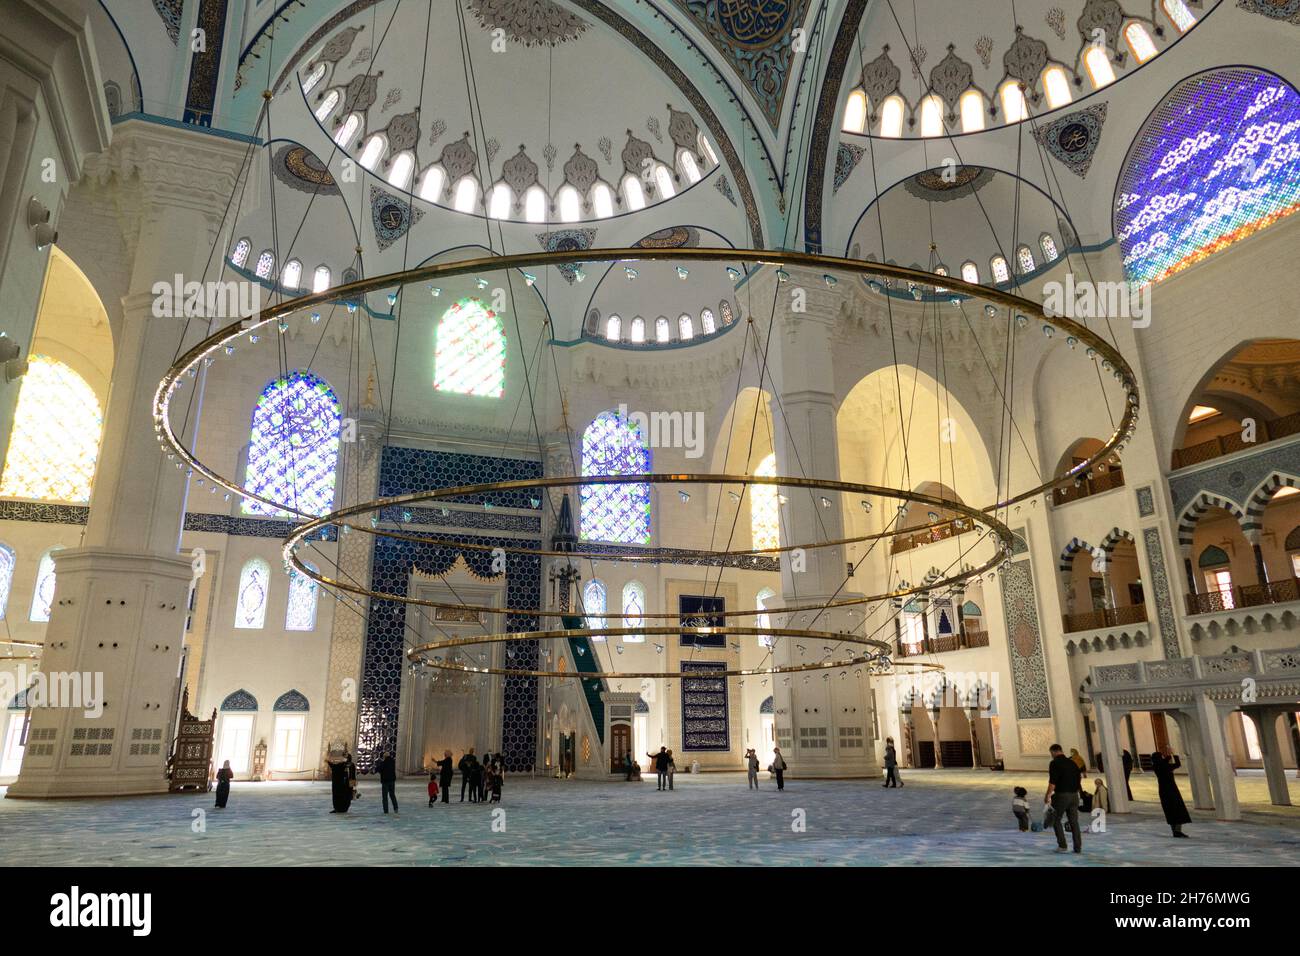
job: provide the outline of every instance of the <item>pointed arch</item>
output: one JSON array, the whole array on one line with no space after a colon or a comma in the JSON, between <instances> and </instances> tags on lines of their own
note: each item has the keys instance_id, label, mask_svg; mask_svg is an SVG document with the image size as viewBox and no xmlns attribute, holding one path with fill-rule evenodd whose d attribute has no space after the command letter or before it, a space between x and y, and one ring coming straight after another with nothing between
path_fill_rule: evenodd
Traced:
<instances>
[{"instance_id":1,"label":"pointed arch","mask_svg":"<svg viewBox=\"0 0 1300 956\"><path fill-rule=\"evenodd\" d=\"M751 510L752 549L767 549L780 547L780 506L778 485L752 485L749 490ZM776 464L775 453L769 453L754 470L754 475L762 477L774 477L776 473Z\"/></svg>"},{"instance_id":2,"label":"pointed arch","mask_svg":"<svg viewBox=\"0 0 1300 956\"><path fill-rule=\"evenodd\" d=\"M584 485L580 487L580 526L582 540L635 544L648 544L651 533L651 496L648 482ZM651 457L649 448L637 422L621 418L615 411L606 411L597 416L583 433L581 455L582 476L644 474L650 471Z\"/></svg>"},{"instance_id":3,"label":"pointed arch","mask_svg":"<svg viewBox=\"0 0 1300 956\"><path fill-rule=\"evenodd\" d=\"M1178 535L1179 545L1185 552L1189 552L1192 546L1196 525L1206 512L1215 508L1220 508L1230 513L1244 529L1246 522L1244 509L1230 499L1202 490L1183 510L1178 519Z\"/></svg>"},{"instance_id":4,"label":"pointed arch","mask_svg":"<svg viewBox=\"0 0 1300 956\"><path fill-rule=\"evenodd\" d=\"M1092 552L1096 549L1085 541L1075 536L1061 551L1059 558L1058 570L1062 573L1068 574L1072 572L1075 556L1082 551Z\"/></svg>"},{"instance_id":5,"label":"pointed arch","mask_svg":"<svg viewBox=\"0 0 1300 956\"><path fill-rule=\"evenodd\" d=\"M582 609L585 615L583 626L588 629L597 629L609 626L608 619L595 616L607 613L608 605L608 595L607 588L604 582L598 578L591 578L583 588L582 602ZM598 636L591 639L595 641L605 641L606 637Z\"/></svg>"},{"instance_id":6,"label":"pointed arch","mask_svg":"<svg viewBox=\"0 0 1300 956\"><path fill-rule=\"evenodd\" d=\"M220 712L256 712L258 708L258 703L255 697L245 689L241 688L228 695L223 700L220 706Z\"/></svg>"},{"instance_id":7,"label":"pointed arch","mask_svg":"<svg viewBox=\"0 0 1300 956\"><path fill-rule=\"evenodd\" d=\"M272 380L262 391L251 416L249 448L244 484L245 490L278 503L279 508L246 499L241 507L245 514L289 516L287 508L318 517L333 509L342 420L341 405L330 385L312 371L300 369Z\"/></svg>"},{"instance_id":8,"label":"pointed arch","mask_svg":"<svg viewBox=\"0 0 1300 956\"><path fill-rule=\"evenodd\" d=\"M481 397L499 398L504 394L507 341L500 317L477 299L465 298L452 305L444 314L435 331L434 388L439 391Z\"/></svg>"},{"instance_id":9,"label":"pointed arch","mask_svg":"<svg viewBox=\"0 0 1300 956\"><path fill-rule=\"evenodd\" d=\"M1274 472L1258 485L1247 500L1243 530L1253 543L1263 527L1263 514L1276 492L1284 487L1300 488L1300 477L1282 472Z\"/></svg>"},{"instance_id":10,"label":"pointed arch","mask_svg":"<svg viewBox=\"0 0 1300 956\"><path fill-rule=\"evenodd\" d=\"M245 562L240 573L237 592L234 627L238 629L261 629L264 625L271 570L269 564L260 558L254 557Z\"/></svg>"},{"instance_id":11,"label":"pointed arch","mask_svg":"<svg viewBox=\"0 0 1300 956\"><path fill-rule=\"evenodd\" d=\"M315 626L319 594L317 582L310 576L299 572L296 568L290 568L288 598L286 609L285 630L290 631L313 631ZM317 568L309 562L304 562L314 572L318 572Z\"/></svg>"},{"instance_id":12,"label":"pointed arch","mask_svg":"<svg viewBox=\"0 0 1300 956\"><path fill-rule=\"evenodd\" d=\"M272 710L279 712L309 712L309 700L302 693L295 689L290 689L276 699Z\"/></svg>"},{"instance_id":13,"label":"pointed arch","mask_svg":"<svg viewBox=\"0 0 1300 956\"><path fill-rule=\"evenodd\" d=\"M0 497L88 504L95 473L103 427L101 406L91 386L68 365L44 355L33 355L21 383L0 489Z\"/></svg>"}]
</instances>

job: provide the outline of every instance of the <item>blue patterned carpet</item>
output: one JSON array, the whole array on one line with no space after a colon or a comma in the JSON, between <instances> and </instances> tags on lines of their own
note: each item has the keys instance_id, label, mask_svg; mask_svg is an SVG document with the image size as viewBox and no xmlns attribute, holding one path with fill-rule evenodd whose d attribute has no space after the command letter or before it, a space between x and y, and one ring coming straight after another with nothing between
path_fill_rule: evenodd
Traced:
<instances>
[{"instance_id":1,"label":"blue patterned carpet","mask_svg":"<svg viewBox=\"0 0 1300 956\"><path fill-rule=\"evenodd\" d=\"M363 777L361 798L348 815L331 815L327 783L235 784L227 810L214 810L211 795L56 801L0 800L0 863L32 865L516 865L523 864L780 865L906 865L1229 866L1294 865L1300 857L1300 808L1248 813L1243 823L1219 823L1197 810L1190 840L1172 840L1155 805L1143 802L1136 813L1108 818L1108 833L1086 833L1084 855L1056 855L1051 834L1017 832L1009 807L1011 786L1021 784L1040 795L1042 774L951 771L906 773L904 789L887 791L868 781L791 781L782 794L766 779L760 792L747 791L743 775L677 776L675 792L656 793L652 780L641 784L509 779L501 806L468 804L428 807L423 780L399 782L400 818L381 814L378 783ZM1134 789L1142 799L1147 781ZM800 818L807 830L794 832Z\"/></svg>"}]
</instances>

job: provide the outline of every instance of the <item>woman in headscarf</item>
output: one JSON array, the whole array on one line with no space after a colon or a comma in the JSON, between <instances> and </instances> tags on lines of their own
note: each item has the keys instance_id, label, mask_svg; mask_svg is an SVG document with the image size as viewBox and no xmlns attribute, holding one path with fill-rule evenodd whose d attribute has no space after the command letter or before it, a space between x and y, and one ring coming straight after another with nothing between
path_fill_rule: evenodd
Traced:
<instances>
[{"instance_id":1,"label":"woman in headscarf","mask_svg":"<svg viewBox=\"0 0 1300 956\"><path fill-rule=\"evenodd\" d=\"M215 808L225 808L230 792L230 784L233 777L233 771L230 765L230 761L226 760L221 768L217 773L217 783L215 801Z\"/></svg>"},{"instance_id":2,"label":"woman in headscarf","mask_svg":"<svg viewBox=\"0 0 1300 956\"><path fill-rule=\"evenodd\" d=\"M349 772L351 761L349 756L332 752L327 759L327 763L330 771L332 800L333 808L330 813L347 813L352 799L352 783Z\"/></svg>"},{"instance_id":3,"label":"woman in headscarf","mask_svg":"<svg viewBox=\"0 0 1300 956\"><path fill-rule=\"evenodd\" d=\"M1186 839L1188 835L1182 832L1182 826L1192 821L1174 777L1174 771L1181 766L1181 761L1166 744L1161 750L1152 754L1152 770L1157 779L1159 799L1167 822L1170 826L1174 837Z\"/></svg>"}]
</instances>

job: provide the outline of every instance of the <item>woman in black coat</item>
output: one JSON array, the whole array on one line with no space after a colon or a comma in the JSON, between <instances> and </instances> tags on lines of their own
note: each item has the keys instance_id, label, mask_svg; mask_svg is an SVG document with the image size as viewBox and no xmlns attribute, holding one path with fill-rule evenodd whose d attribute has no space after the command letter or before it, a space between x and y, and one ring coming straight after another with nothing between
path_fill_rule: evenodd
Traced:
<instances>
[{"instance_id":1,"label":"woman in black coat","mask_svg":"<svg viewBox=\"0 0 1300 956\"><path fill-rule=\"evenodd\" d=\"M217 772L217 784L215 798L215 808L226 808L230 790L230 784L233 777L233 772L229 760L225 760L222 768Z\"/></svg>"},{"instance_id":2,"label":"woman in black coat","mask_svg":"<svg viewBox=\"0 0 1300 956\"><path fill-rule=\"evenodd\" d=\"M1174 771L1182 765L1180 759L1167 747L1152 754L1152 770L1156 777L1160 802L1167 822L1171 826L1173 837L1186 838L1188 834L1182 833L1182 825L1192 822L1174 777Z\"/></svg>"}]
</instances>

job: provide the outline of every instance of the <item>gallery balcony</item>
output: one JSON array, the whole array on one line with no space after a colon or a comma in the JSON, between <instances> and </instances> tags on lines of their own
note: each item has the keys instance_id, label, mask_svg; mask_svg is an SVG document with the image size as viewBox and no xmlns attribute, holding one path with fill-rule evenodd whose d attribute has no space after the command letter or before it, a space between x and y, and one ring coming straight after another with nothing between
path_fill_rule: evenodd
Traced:
<instances>
[{"instance_id":1,"label":"gallery balcony","mask_svg":"<svg viewBox=\"0 0 1300 956\"><path fill-rule=\"evenodd\" d=\"M1175 450L1172 457L1172 466L1174 470L1180 469L1246 450L1257 448L1263 444L1300 434L1300 411L1276 418L1259 420L1254 442L1245 442L1239 432L1234 432Z\"/></svg>"},{"instance_id":2,"label":"gallery balcony","mask_svg":"<svg viewBox=\"0 0 1300 956\"><path fill-rule=\"evenodd\" d=\"M1077 485L1071 484L1054 488L1052 493L1054 505L1059 506L1124 486L1124 475L1121 467L1113 467L1108 470L1082 479Z\"/></svg>"},{"instance_id":3,"label":"gallery balcony","mask_svg":"<svg viewBox=\"0 0 1300 956\"><path fill-rule=\"evenodd\" d=\"M916 532L908 533L901 533L893 538L891 545L891 554L896 554L926 545L949 539L974 529L975 525L971 519L957 518Z\"/></svg>"},{"instance_id":4,"label":"gallery balcony","mask_svg":"<svg viewBox=\"0 0 1300 956\"><path fill-rule=\"evenodd\" d=\"M902 642L898 644L895 654L896 658L914 657L989 646L989 636L987 631L970 628L964 628L960 634L946 635L924 638L918 645L910 646Z\"/></svg>"},{"instance_id":5,"label":"gallery balcony","mask_svg":"<svg viewBox=\"0 0 1300 956\"><path fill-rule=\"evenodd\" d=\"M1147 613L1145 603L1115 608L1105 608L1087 612L1063 615L1063 630L1068 633L1096 630L1140 623L1147 621Z\"/></svg>"},{"instance_id":6,"label":"gallery balcony","mask_svg":"<svg viewBox=\"0 0 1300 956\"><path fill-rule=\"evenodd\" d=\"M1286 603L1300 600L1300 579L1293 577L1261 584L1235 585L1228 589L1186 595L1188 615L1207 614L1261 606Z\"/></svg>"}]
</instances>

